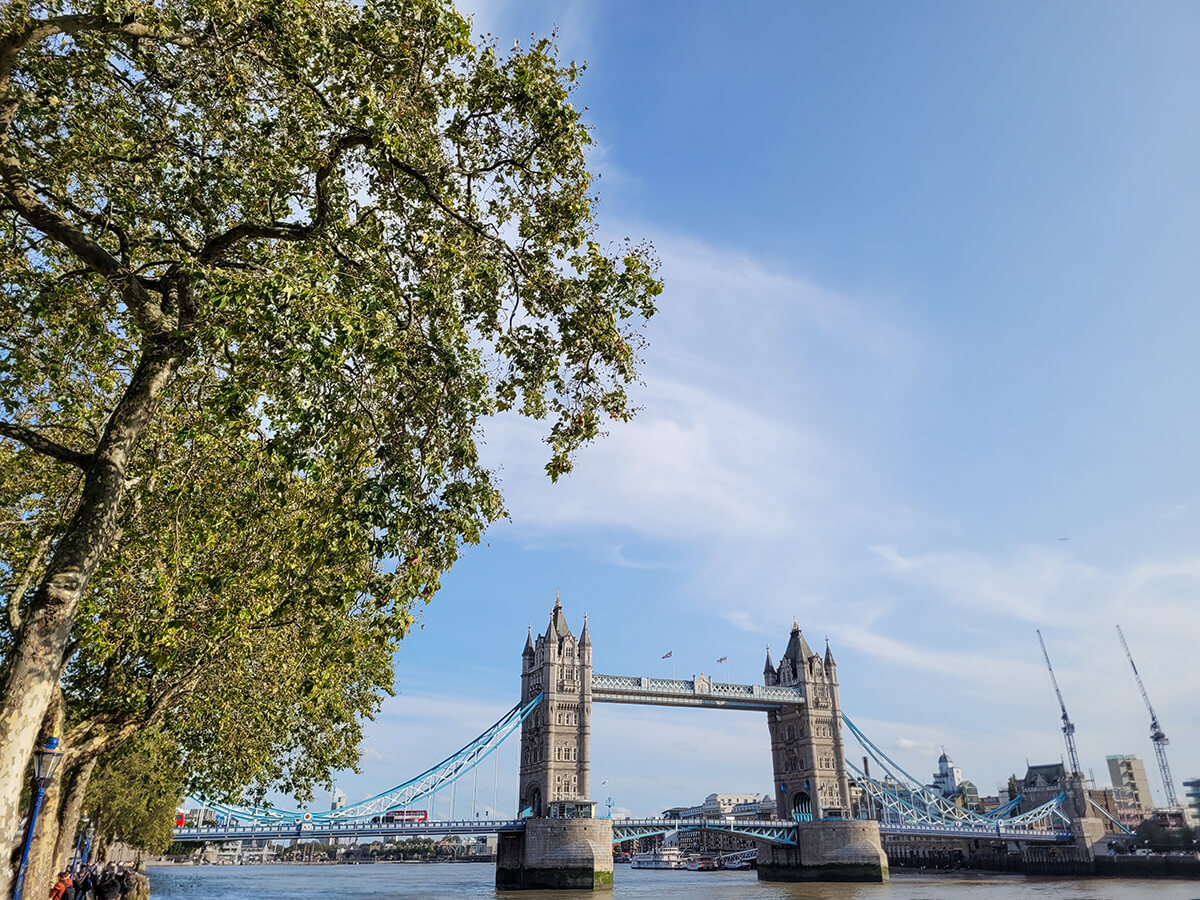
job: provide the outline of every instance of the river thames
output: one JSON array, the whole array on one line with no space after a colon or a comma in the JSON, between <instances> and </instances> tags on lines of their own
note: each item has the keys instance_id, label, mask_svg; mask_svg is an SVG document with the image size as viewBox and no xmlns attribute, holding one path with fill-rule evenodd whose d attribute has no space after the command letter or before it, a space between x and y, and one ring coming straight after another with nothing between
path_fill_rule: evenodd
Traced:
<instances>
[{"instance_id":1,"label":"river thames","mask_svg":"<svg viewBox=\"0 0 1200 900\"><path fill-rule=\"evenodd\" d=\"M618 865L612 897L616 900L686 897L690 900L1019 900L1024 897L1039 900L1195 900L1200 897L1200 881L1101 879L1052 879L1005 875L929 875L898 873L888 883L871 885L793 884L758 882L754 872L703 872L636 870ZM491 864L381 864L358 866L153 866L148 869L152 898L247 900L387 900L495 897L529 900L580 896L579 892L499 892L494 889L495 868Z\"/></svg>"}]
</instances>

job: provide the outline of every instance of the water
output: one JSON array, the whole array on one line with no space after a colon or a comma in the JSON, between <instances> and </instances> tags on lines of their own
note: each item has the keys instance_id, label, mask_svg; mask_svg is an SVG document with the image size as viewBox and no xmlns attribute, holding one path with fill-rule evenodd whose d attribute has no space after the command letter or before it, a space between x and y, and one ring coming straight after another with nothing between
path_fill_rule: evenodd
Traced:
<instances>
[{"instance_id":1,"label":"water","mask_svg":"<svg viewBox=\"0 0 1200 900\"><path fill-rule=\"evenodd\" d=\"M883 885L780 884L757 881L756 873L635 870L623 865L616 867L613 900L685 897L689 900L1025 900L1199 900L1200 881L1103 879L1051 879L1004 875L923 875L901 872ZM565 900L586 895L576 892L499 892L494 889L495 866L481 863L314 866L290 865L250 866L150 866L151 898L186 898L190 900L370 900L494 898L509 900Z\"/></svg>"}]
</instances>

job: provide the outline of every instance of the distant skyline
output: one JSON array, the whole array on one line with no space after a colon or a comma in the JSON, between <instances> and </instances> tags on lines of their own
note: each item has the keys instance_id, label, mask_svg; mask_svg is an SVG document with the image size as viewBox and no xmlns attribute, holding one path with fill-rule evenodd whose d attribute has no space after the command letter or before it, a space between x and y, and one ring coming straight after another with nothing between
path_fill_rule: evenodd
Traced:
<instances>
[{"instance_id":1,"label":"distant skyline","mask_svg":"<svg viewBox=\"0 0 1200 900\"><path fill-rule=\"evenodd\" d=\"M594 128L600 237L653 240L667 287L650 328L638 418L580 454L573 475L550 486L538 424L503 418L487 425L485 452L499 470L510 517L465 554L396 656L397 694L367 731L362 774L338 777L350 803L414 775L467 742L516 702L526 623L544 630L557 591L576 634L588 612L598 672L761 682L765 645L782 650L794 616L814 646L831 640L847 715L911 773L930 780L942 746L983 795L1064 753L1058 708L1034 630L1041 628L1073 722L1083 767L1107 784L1106 756L1127 752L1145 760L1155 802L1163 800L1145 710L1113 627L1121 624L1165 731L1176 784L1200 776L1200 715L1194 666L1200 631L1200 418L1196 413L1200 324L1200 118L1196 114L1200 5L1177 3L786 4L546 2L465 5L501 48L556 29L563 58L588 61L575 101ZM770 793L772 782L766 724L761 714L595 706L592 746L593 800L641 815L698 802L708 793ZM516 742L499 751L498 811L515 814ZM476 806L492 806L492 761L480 769ZM457 791L457 812L470 814L470 775Z\"/></svg>"}]
</instances>

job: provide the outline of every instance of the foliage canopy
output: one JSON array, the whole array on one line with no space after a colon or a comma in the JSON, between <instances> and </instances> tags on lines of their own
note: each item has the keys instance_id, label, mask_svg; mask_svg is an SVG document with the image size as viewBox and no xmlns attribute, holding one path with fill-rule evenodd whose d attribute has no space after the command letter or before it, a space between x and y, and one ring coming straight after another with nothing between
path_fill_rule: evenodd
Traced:
<instances>
[{"instance_id":1,"label":"foliage canopy","mask_svg":"<svg viewBox=\"0 0 1200 900\"><path fill-rule=\"evenodd\" d=\"M389 682L384 660L458 553L504 510L477 448L485 418L508 409L548 420L549 476L569 471L572 451L600 433L603 416L626 421L643 322L660 292L652 250L642 245L605 250L595 240L587 132L568 94L578 74L545 39L507 53L471 43L469 24L443 0L44 0L16 0L0 12L0 439L0 493L4 514L0 571L14 590L3 644L0 771L20 771L69 657L67 688L75 701L146 707L157 680L220 648L248 684L272 670L327 723L351 722ZM348 695L321 689L322 648L366 673ZM236 771L298 776L301 787L319 773L269 763L275 746ZM15 806L0 800L0 832L13 832ZM314 740L294 733L282 753L296 755Z\"/></svg>"}]
</instances>

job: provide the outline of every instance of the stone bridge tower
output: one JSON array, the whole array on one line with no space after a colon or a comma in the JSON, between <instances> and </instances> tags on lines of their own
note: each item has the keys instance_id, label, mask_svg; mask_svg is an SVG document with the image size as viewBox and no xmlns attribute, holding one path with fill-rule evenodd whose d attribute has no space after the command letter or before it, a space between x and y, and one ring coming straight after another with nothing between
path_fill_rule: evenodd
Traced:
<instances>
[{"instance_id":1,"label":"stone bridge tower","mask_svg":"<svg viewBox=\"0 0 1200 900\"><path fill-rule=\"evenodd\" d=\"M524 722L522 728L519 798L520 815L536 817L572 818L592 815L590 796L590 719L592 696L592 645L585 614L582 632L577 641L565 619L558 596L546 632L533 638L531 627L522 656L522 702L527 703L540 692L546 693L544 699Z\"/></svg>"},{"instance_id":2,"label":"stone bridge tower","mask_svg":"<svg viewBox=\"0 0 1200 900\"><path fill-rule=\"evenodd\" d=\"M827 641L824 658L811 650L798 625L794 623L787 647L777 666L773 665L768 648L764 674L764 684L801 687L806 701L804 705L768 712L778 814L783 818L851 818L848 781L841 730L841 715L836 666Z\"/></svg>"}]
</instances>

